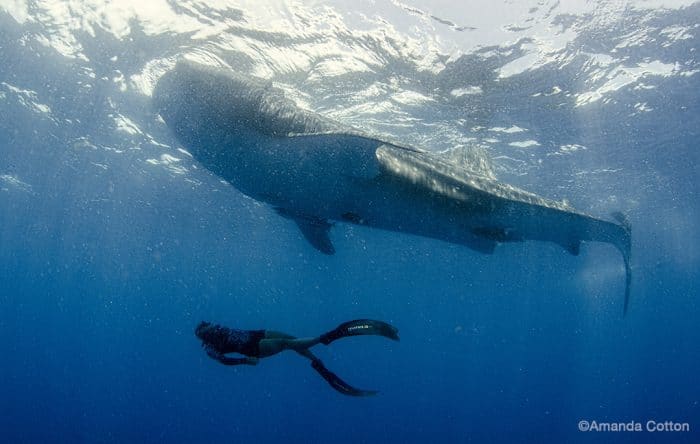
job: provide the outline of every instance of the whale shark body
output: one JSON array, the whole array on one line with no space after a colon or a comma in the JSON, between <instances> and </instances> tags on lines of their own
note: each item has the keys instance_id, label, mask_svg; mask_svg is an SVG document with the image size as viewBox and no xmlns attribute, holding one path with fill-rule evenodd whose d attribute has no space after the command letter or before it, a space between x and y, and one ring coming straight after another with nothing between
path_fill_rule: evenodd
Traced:
<instances>
[{"instance_id":1,"label":"whale shark body","mask_svg":"<svg viewBox=\"0 0 700 444\"><path fill-rule=\"evenodd\" d=\"M626 274L624 312L628 308L631 276L630 262L631 242L630 226L625 217L618 213L615 222L598 219L577 211L566 203L550 200L501 182L477 169L448 160L440 155L380 139L299 108L269 83L229 71L182 60L158 81L153 98L158 112L180 141L198 162L248 196L271 205L280 215L295 222L306 239L321 253L331 254L335 251L329 235L333 220L422 236L463 245L479 252L491 254L499 243L534 240L554 242L576 256L584 240L611 243L622 253Z\"/></svg>"}]
</instances>

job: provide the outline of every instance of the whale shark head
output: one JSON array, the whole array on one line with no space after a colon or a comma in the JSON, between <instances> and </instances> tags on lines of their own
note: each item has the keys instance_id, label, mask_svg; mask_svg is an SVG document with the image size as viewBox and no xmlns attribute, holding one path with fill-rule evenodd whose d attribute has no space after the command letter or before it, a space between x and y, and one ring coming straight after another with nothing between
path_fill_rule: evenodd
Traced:
<instances>
[{"instance_id":1,"label":"whale shark head","mask_svg":"<svg viewBox=\"0 0 700 444\"><path fill-rule=\"evenodd\" d=\"M266 96L269 85L255 79L241 78L234 73L186 61L179 61L175 67L160 78L153 92L153 106L180 141L195 158L210 169L221 163L223 157L227 158L228 165L236 159L230 155L237 149L251 150L255 148L256 142L262 135L258 116L260 105Z\"/></svg>"},{"instance_id":2,"label":"whale shark head","mask_svg":"<svg viewBox=\"0 0 700 444\"><path fill-rule=\"evenodd\" d=\"M255 146L253 142L266 138L276 138L294 135L325 134L348 130L334 122L307 111L299 109L294 102L285 97L283 91L272 86L271 82L240 74L230 70L204 65L181 59L175 67L160 78L153 92L153 103L156 110L184 144L188 146L194 156L198 157L198 149L211 150L213 141L220 149L222 144L251 148Z\"/></svg>"},{"instance_id":3,"label":"whale shark head","mask_svg":"<svg viewBox=\"0 0 700 444\"><path fill-rule=\"evenodd\" d=\"M230 137L243 129L248 130L257 126L260 105L268 94L269 85L255 79L239 77L234 73L186 61L177 62L176 67L162 76L159 80L153 94L153 102L157 111L178 136L190 139L194 136L200 136L206 131L220 132L225 129Z\"/></svg>"}]
</instances>

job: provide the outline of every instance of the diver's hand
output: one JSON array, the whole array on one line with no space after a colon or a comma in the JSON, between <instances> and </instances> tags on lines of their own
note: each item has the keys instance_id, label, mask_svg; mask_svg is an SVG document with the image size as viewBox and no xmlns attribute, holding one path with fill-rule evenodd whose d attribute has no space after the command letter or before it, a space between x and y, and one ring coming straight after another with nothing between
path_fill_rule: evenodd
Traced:
<instances>
[{"instance_id":1,"label":"diver's hand","mask_svg":"<svg viewBox=\"0 0 700 444\"><path fill-rule=\"evenodd\" d=\"M246 360L245 364L250 365L257 365L259 361L259 358L255 357L247 357Z\"/></svg>"}]
</instances>

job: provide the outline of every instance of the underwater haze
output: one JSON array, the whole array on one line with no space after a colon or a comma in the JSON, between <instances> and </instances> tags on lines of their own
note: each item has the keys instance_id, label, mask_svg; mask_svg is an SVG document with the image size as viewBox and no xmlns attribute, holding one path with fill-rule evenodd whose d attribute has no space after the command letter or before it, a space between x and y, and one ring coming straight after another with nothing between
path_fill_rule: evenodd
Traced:
<instances>
[{"instance_id":1,"label":"underwater haze","mask_svg":"<svg viewBox=\"0 0 700 444\"><path fill-rule=\"evenodd\" d=\"M688 0L588 1L363 0L353 1L0 0L0 441L6 443L263 443L700 442L700 303L700 184L700 3ZM152 101L155 84L182 59L262 79L283 90L296 105L385 140L395 140L474 167L484 174L609 221L616 211L625 214L632 226L632 280L629 307L624 316L625 267L613 245L587 241L576 256L552 243L529 241L500 244L492 255L432 239L337 222L331 231L335 255L321 255L288 219L280 217L271 206L248 197L198 163L162 119ZM193 331L202 319L241 329L268 329L312 337L356 318L382 319L399 328L400 343L372 337L352 338L312 349L332 371L357 387L380 390L374 397L352 398L337 393L299 356L289 351L263 360L256 366L226 367L207 357ZM639 424L642 430L596 430L620 425Z\"/></svg>"}]
</instances>

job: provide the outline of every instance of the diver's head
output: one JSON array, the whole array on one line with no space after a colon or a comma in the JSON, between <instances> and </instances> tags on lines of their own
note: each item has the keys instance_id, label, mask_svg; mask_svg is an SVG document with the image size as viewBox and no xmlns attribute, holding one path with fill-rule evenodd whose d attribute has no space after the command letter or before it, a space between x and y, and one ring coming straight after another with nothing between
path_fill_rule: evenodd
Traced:
<instances>
[{"instance_id":1,"label":"diver's head","mask_svg":"<svg viewBox=\"0 0 700 444\"><path fill-rule=\"evenodd\" d=\"M203 321L196 327L195 331L195 335L199 338L203 340L205 340L205 338L211 327L211 323Z\"/></svg>"}]
</instances>

